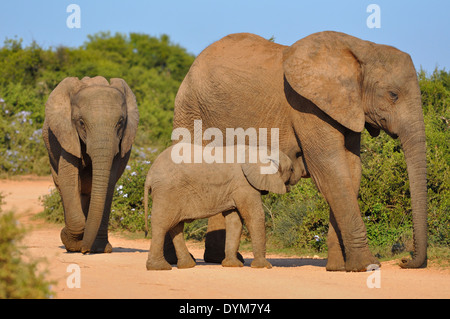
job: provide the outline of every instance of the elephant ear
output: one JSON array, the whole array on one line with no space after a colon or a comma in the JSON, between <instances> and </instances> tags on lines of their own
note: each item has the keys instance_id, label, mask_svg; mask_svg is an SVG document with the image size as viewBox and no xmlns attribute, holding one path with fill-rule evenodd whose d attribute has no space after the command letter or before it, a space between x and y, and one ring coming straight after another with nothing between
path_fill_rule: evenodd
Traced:
<instances>
[{"instance_id":1,"label":"elephant ear","mask_svg":"<svg viewBox=\"0 0 450 319\"><path fill-rule=\"evenodd\" d=\"M81 157L81 151L79 137L76 129L72 121L72 116L71 97L79 91L84 85L77 77L69 77L61 81L51 93L45 105L45 121L50 129L53 133L60 144L65 151L79 158Z\"/></svg>"},{"instance_id":2,"label":"elephant ear","mask_svg":"<svg viewBox=\"0 0 450 319\"><path fill-rule=\"evenodd\" d=\"M298 41L284 51L283 62L283 67L286 79L291 87L299 94L312 102L325 113L342 125L355 132L362 132L364 128L365 118L361 94L362 73L361 62L357 57L354 49L364 42L370 43L342 33L327 31L313 34Z\"/></svg>"},{"instance_id":3,"label":"elephant ear","mask_svg":"<svg viewBox=\"0 0 450 319\"><path fill-rule=\"evenodd\" d=\"M255 163L248 163L248 162L241 164L242 170L248 182L255 188L261 191L268 191L273 193L282 194L286 193L287 189L284 181L282 178L281 173L285 169L279 165L284 162L271 157L267 157L262 160Z\"/></svg>"},{"instance_id":4,"label":"elephant ear","mask_svg":"<svg viewBox=\"0 0 450 319\"><path fill-rule=\"evenodd\" d=\"M124 157L130 150L134 140L137 130L139 119L139 114L136 99L134 94L124 80L120 78L110 78L110 85L116 88L123 93L126 99L127 109L127 121L121 144L121 157Z\"/></svg>"}]
</instances>

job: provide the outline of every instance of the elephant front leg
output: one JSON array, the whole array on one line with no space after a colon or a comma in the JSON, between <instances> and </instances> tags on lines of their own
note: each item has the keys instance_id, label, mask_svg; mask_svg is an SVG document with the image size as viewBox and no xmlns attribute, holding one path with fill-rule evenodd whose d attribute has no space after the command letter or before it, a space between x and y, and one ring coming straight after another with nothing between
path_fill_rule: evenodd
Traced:
<instances>
[{"instance_id":1,"label":"elephant front leg","mask_svg":"<svg viewBox=\"0 0 450 319\"><path fill-rule=\"evenodd\" d=\"M379 264L378 260L370 253L368 246L365 226L361 217L351 173L344 155L342 158L329 156L328 163L323 162L317 170L311 167L314 181L330 206L330 228L328 236L329 250L329 260L327 265L327 269L337 271L341 270L352 271L366 271L367 266L374 264ZM345 260L345 267L343 267L343 260Z\"/></svg>"},{"instance_id":2,"label":"elephant front leg","mask_svg":"<svg viewBox=\"0 0 450 319\"><path fill-rule=\"evenodd\" d=\"M326 267L327 271L345 271L346 267L345 266L345 247L342 239L342 235L337 224L334 213L331 208L329 218L330 218L327 242L328 248L328 259ZM360 189L361 175L360 144L361 135L356 133L348 133L345 139L345 146L347 150L345 152L346 161L348 164L353 189L356 199Z\"/></svg>"},{"instance_id":3,"label":"elephant front leg","mask_svg":"<svg viewBox=\"0 0 450 319\"><path fill-rule=\"evenodd\" d=\"M345 271L366 271L367 266L379 263L369 250L368 246L365 226L361 217L357 200L353 193L347 191L349 182L346 178L337 174L332 181L326 182L327 186L323 186L324 181L318 182L319 188L329 204L332 212L330 225L332 228L329 232L328 242L330 246L329 257L329 261L327 265L327 270L343 270L342 260L345 260ZM333 175L331 171L327 173Z\"/></svg>"},{"instance_id":4,"label":"elephant front leg","mask_svg":"<svg viewBox=\"0 0 450 319\"><path fill-rule=\"evenodd\" d=\"M266 255L265 220L264 210L263 210L259 191L255 195L240 199L235 201L237 208L245 222L249 231L251 237L254 259L251 264L251 267L256 268L272 268L272 265L267 260L265 256Z\"/></svg>"},{"instance_id":5,"label":"elephant front leg","mask_svg":"<svg viewBox=\"0 0 450 319\"><path fill-rule=\"evenodd\" d=\"M338 227L333 213L330 208L330 218L328 234L327 242L328 250L328 256L326 268L329 271L345 271L345 250L341 235Z\"/></svg>"},{"instance_id":6,"label":"elephant front leg","mask_svg":"<svg viewBox=\"0 0 450 319\"><path fill-rule=\"evenodd\" d=\"M79 160L73 156L63 151L59 160L57 179L56 184L61 196L64 212L65 222L65 226L62 230L60 235L63 243L67 251L80 251L85 225L85 217L82 210L80 194L80 185L78 165Z\"/></svg>"}]
</instances>

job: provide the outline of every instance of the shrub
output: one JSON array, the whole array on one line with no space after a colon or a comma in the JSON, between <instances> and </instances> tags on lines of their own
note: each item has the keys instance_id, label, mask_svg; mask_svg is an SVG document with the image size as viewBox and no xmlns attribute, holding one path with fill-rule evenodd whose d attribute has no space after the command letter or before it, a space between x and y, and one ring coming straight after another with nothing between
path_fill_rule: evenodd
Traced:
<instances>
[{"instance_id":1,"label":"shrub","mask_svg":"<svg viewBox=\"0 0 450 319\"><path fill-rule=\"evenodd\" d=\"M293 247L311 249L319 252L326 251L326 239L328 230L329 210L325 200L317 191L317 190L311 179L302 180L295 186L291 188L291 192L283 195L270 194L263 196L263 206L266 212L267 230L273 239L274 243L284 247Z\"/></svg>"},{"instance_id":2,"label":"shrub","mask_svg":"<svg viewBox=\"0 0 450 319\"><path fill-rule=\"evenodd\" d=\"M42 213L38 214L38 217L41 217L50 222L54 223L63 224L64 222L64 212L62 203L60 195L57 189L55 187L48 195L40 196L40 200L44 209Z\"/></svg>"},{"instance_id":3,"label":"shrub","mask_svg":"<svg viewBox=\"0 0 450 319\"><path fill-rule=\"evenodd\" d=\"M32 112L23 110L16 113L12 107L3 103L0 113L2 113L0 119L0 171L9 174L27 174L34 173L40 175L50 174L50 169L48 163L48 156L43 144L42 135L42 129L34 121Z\"/></svg>"},{"instance_id":4,"label":"shrub","mask_svg":"<svg viewBox=\"0 0 450 319\"><path fill-rule=\"evenodd\" d=\"M146 162L138 161L132 161L126 168L122 176L117 183L113 198L113 201L110 218L110 229L125 230L133 232L140 231L144 231L144 212L143 199L145 179L150 165L150 161Z\"/></svg>"},{"instance_id":5,"label":"shrub","mask_svg":"<svg viewBox=\"0 0 450 319\"><path fill-rule=\"evenodd\" d=\"M38 268L39 261L33 260L25 262L22 257L23 253L18 244L23 238L25 234L25 229L19 225L12 212L5 213L0 211L0 299L23 299L21 298L34 299L50 298L54 295L51 291L51 282L46 279L47 271L39 271Z\"/></svg>"}]
</instances>

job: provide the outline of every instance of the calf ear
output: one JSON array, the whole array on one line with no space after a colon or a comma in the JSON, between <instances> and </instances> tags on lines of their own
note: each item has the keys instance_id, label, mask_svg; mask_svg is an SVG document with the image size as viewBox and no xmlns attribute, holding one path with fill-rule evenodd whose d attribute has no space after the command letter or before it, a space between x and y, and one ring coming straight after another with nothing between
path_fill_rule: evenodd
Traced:
<instances>
[{"instance_id":1,"label":"calf ear","mask_svg":"<svg viewBox=\"0 0 450 319\"><path fill-rule=\"evenodd\" d=\"M249 183L255 188L261 191L267 191L279 194L283 194L287 192L286 186L283 181L281 177L280 173L278 169L278 163L271 159L270 158L270 163L266 164L258 163L244 163L240 165L244 174ZM272 165L274 169L270 170L273 174L263 174L266 173L262 169L266 168L266 171L268 165Z\"/></svg>"}]
</instances>

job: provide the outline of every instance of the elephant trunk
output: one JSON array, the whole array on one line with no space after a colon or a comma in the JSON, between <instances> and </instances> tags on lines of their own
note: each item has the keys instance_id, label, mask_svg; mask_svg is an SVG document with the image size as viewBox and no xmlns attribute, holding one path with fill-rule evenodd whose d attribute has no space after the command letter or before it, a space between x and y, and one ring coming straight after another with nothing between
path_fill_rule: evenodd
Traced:
<instances>
[{"instance_id":1,"label":"elephant trunk","mask_svg":"<svg viewBox=\"0 0 450 319\"><path fill-rule=\"evenodd\" d=\"M110 182L111 169L113 160L115 155L114 148L110 146L112 141L96 141L94 146L91 152L92 168L92 183L91 196L89 208L82 245L81 252L85 253L98 250L104 250L107 243L107 226L109 219L110 202L108 202L108 198L112 198L112 194L107 193L111 191ZM92 247L96 238L99 242L100 247ZM106 230L100 234L99 231L100 228Z\"/></svg>"},{"instance_id":2,"label":"elephant trunk","mask_svg":"<svg viewBox=\"0 0 450 319\"><path fill-rule=\"evenodd\" d=\"M411 201L413 225L414 252L411 260L403 259L400 265L403 268L414 268L425 267L427 262L427 184L426 180L427 176L426 167L426 148L425 131L422 112L420 107L420 119L412 125L406 125L407 129L399 133L399 136L405 156L410 184Z\"/></svg>"}]
</instances>

